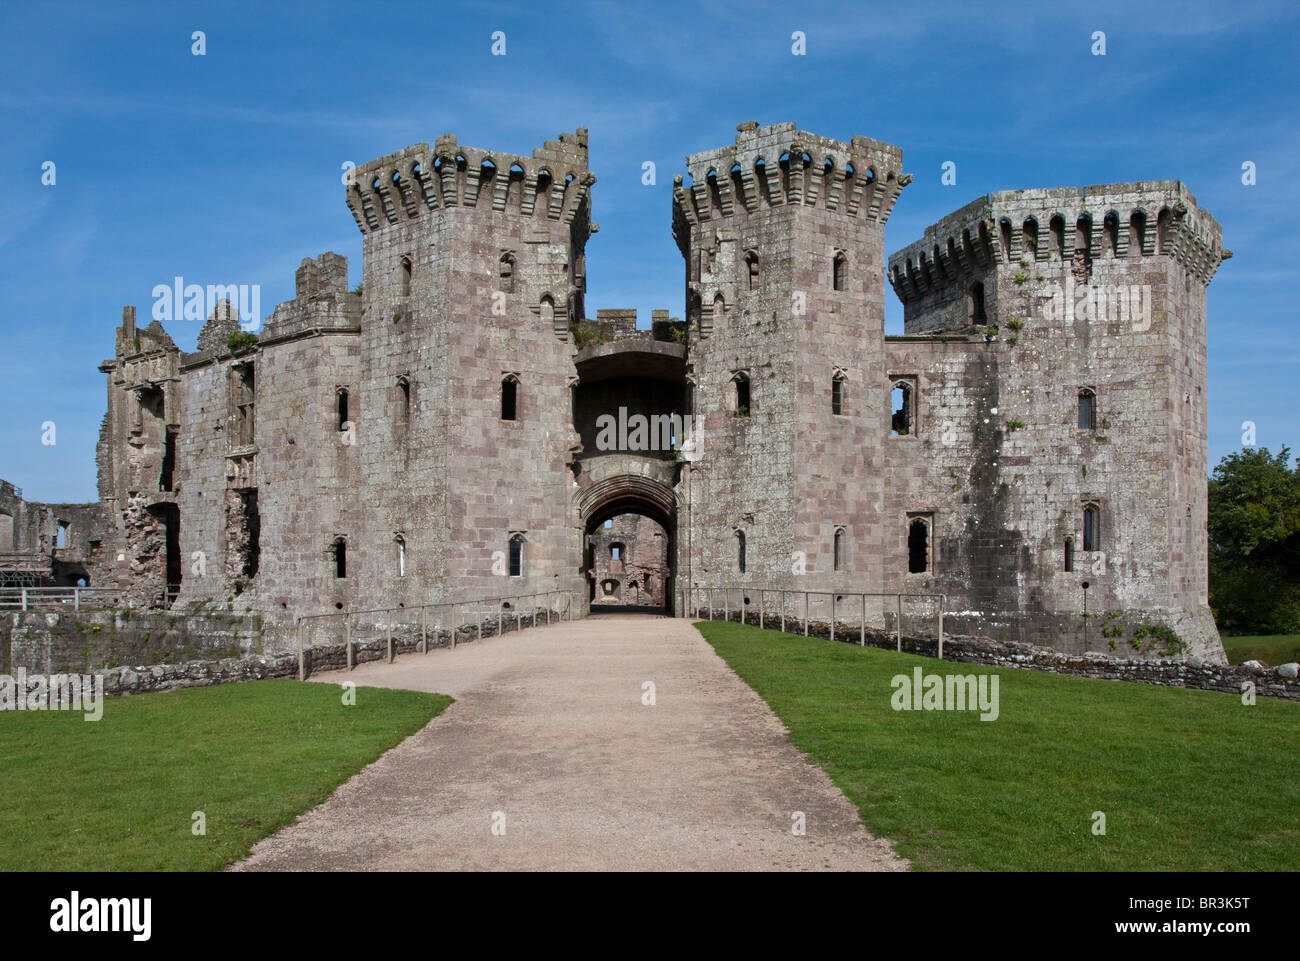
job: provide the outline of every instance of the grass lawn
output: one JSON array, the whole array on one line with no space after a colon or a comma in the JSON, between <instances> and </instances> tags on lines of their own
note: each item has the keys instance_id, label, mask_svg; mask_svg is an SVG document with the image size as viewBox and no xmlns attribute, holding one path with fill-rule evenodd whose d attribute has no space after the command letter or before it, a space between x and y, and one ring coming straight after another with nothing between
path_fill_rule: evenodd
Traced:
<instances>
[{"instance_id":1,"label":"grass lawn","mask_svg":"<svg viewBox=\"0 0 1300 961\"><path fill-rule=\"evenodd\" d=\"M439 715L453 700L443 695L358 687L355 706L344 706L339 686L278 679L105 699L102 720L87 723L80 712L0 712L0 755L6 763L0 797L0 870L130 871L219 869L245 856L253 843L292 822L297 815L324 801L339 784ZM206 815L206 837L192 834L192 815L199 810Z\"/></svg>"},{"instance_id":2,"label":"grass lawn","mask_svg":"<svg viewBox=\"0 0 1300 961\"><path fill-rule=\"evenodd\" d=\"M793 742L823 768L857 806L869 831L890 838L916 868L996 870L1300 870L1300 782L1294 767L1300 748L1300 704L1262 698L1248 707L1235 695L1070 677L949 662L721 622L703 622L696 625L737 674L760 694L789 728ZM995 721L980 721L978 711L893 711L891 678L920 666L926 674L998 674L1000 714ZM1105 813L1105 836L1093 835L1093 811Z\"/></svg>"},{"instance_id":3,"label":"grass lawn","mask_svg":"<svg viewBox=\"0 0 1300 961\"><path fill-rule=\"evenodd\" d=\"M1230 663L1237 664L1254 659L1271 666L1276 666L1291 662L1300 662L1300 635L1287 635L1257 636L1222 636L1222 642Z\"/></svg>"}]
</instances>

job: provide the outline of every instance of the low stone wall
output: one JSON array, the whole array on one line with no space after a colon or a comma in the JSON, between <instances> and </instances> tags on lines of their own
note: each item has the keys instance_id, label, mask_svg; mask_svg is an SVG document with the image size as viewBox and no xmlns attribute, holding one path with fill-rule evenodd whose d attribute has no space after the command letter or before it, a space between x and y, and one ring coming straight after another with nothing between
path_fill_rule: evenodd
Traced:
<instances>
[{"instance_id":1,"label":"low stone wall","mask_svg":"<svg viewBox=\"0 0 1300 961\"><path fill-rule=\"evenodd\" d=\"M180 663L112 668L101 672L105 679L105 695L116 696L280 677L297 677L299 656L293 652L264 655L193 660ZM307 676L324 671L346 669L348 652L344 643L316 645L304 651L304 664ZM387 659L388 640L386 635L352 641L353 664ZM464 625L454 632L456 646L497 635L497 620L494 615L479 626ZM420 632L416 629L393 632L393 655L419 652ZM535 618L530 615L519 622L519 628L513 620L503 621L501 634L511 633L547 623L545 609L539 609ZM427 631L427 651L453 647L453 631ZM560 621L560 610L552 609L551 623Z\"/></svg>"},{"instance_id":2,"label":"low stone wall","mask_svg":"<svg viewBox=\"0 0 1300 961\"><path fill-rule=\"evenodd\" d=\"M128 664L155 664L240 657L261 652L261 625L257 616L222 613L199 614L172 612L148 612L125 610L8 612L0 617L0 673L12 673L19 668L37 674L90 673Z\"/></svg>"},{"instance_id":3,"label":"low stone wall","mask_svg":"<svg viewBox=\"0 0 1300 961\"><path fill-rule=\"evenodd\" d=\"M1253 684L1255 695L1300 701L1300 679L1284 677L1272 668L1208 663L1200 657L1152 658L1125 658L1094 652L1074 655L1015 641L1001 641L966 635L950 635L945 632L943 653L944 661L965 662L1093 678L1128 681L1164 686L1217 691L1241 696L1247 683ZM929 657L938 657L938 638L903 635L902 651ZM896 651L898 640L894 633L871 629L866 630L865 645ZM862 637L859 626L836 623L834 640L857 645ZM758 612L746 612L744 623L779 630L780 624L778 617L769 614L761 626ZM831 638L830 622L809 619L808 636ZM785 617L785 631L798 634L805 632L802 620ZM731 610L729 620L740 623L740 614ZM708 609L697 611L697 617L708 618ZM714 619L723 620L723 612L715 609Z\"/></svg>"}]
</instances>

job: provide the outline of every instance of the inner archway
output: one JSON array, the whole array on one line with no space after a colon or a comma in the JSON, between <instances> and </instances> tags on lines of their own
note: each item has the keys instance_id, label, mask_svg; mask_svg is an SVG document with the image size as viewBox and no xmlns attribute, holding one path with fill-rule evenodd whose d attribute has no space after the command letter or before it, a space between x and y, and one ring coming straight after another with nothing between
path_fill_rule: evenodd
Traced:
<instances>
[{"instance_id":1,"label":"inner archway","mask_svg":"<svg viewBox=\"0 0 1300 961\"><path fill-rule=\"evenodd\" d=\"M584 489L578 499L584 522L583 572L586 582L591 613L672 613L673 604L676 506L674 493L668 483L634 475L609 476Z\"/></svg>"}]
</instances>

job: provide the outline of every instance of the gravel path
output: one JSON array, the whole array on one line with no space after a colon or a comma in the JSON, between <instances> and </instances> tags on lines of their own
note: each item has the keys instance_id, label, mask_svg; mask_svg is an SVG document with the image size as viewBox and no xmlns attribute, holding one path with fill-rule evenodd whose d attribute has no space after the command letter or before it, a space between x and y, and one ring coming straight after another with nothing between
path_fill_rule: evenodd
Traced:
<instances>
[{"instance_id":1,"label":"gravel path","mask_svg":"<svg viewBox=\"0 0 1300 961\"><path fill-rule=\"evenodd\" d=\"M759 697L732 672L687 620L643 615L598 615L441 650L319 675L313 681L445 692L458 700L442 715L345 783L327 801L275 835L258 843L237 870L904 870L908 864L860 826L856 810L823 772L792 746L781 723ZM793 834L794 812L803 812L806 834ZM654 705L642 704L647 680L654 684Z\"/></svg>"}]
</instances>

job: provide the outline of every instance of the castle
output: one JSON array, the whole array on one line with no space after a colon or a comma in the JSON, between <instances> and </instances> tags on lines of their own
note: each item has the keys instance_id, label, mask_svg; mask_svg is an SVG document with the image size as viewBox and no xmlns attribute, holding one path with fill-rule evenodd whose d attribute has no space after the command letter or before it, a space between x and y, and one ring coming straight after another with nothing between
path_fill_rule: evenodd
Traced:
<instances>
[{"instance_id":1,"label":"castle","mask_svg":"<svg viewBox=\"0 0 1300 961\"><path fill-rule=\"evenodd\" d=\"M1206 595L1206 287L1224 257L1220 226L1177 180L1000 192L970 202L886 260L883 227L906 184L900 148L861 136L841 143L783 125L742 124L732 145L691 155L673 187L672 232L685 261L685 320L656 310L650 330L637 330L635 311L603 310L587 321L585 245L595 231L585 129L520 156L471 148L446 135L357 167L344 199L364 239L362 283L350 291L346 259L331 253L301 263L294 300L277 306L253 344L227 304L208 316L194 353L179 351L158 321L139 327L129 306L117 331L98 455L100 503L40 506L0 489L10 555L35 555L46 579L118 586L158 605L211 603L259 613L272 644L287 645L295 617L319 612L562 589L594 601L609 563L593 551L607 519L635 513L654 522L666 542L662 602L678 607L688 587L945 594L950 628L1083 651L1086 609L1173 628L1192 652L1223 659ZM607 443L601 425L622 412L675 432L671 444ZM904 304L904 335L884 335L885 279Z\"/></svg>"}]
</instances>

